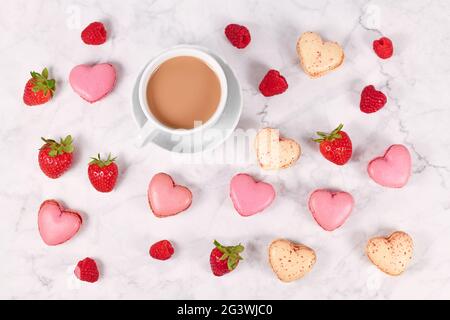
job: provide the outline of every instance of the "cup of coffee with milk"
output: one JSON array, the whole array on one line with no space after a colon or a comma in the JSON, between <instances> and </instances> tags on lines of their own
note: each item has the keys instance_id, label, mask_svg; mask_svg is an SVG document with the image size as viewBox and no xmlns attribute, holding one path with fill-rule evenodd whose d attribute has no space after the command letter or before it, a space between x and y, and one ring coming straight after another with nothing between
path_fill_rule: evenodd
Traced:
<instances>
[{"instance_id":1,"label":"cup of coffee with milk","mask_svg":"<svg viewBox=\"0 0 450 320\"><path fill-rule=\"evenodd\" d=\"M173 48L162 53L150 62L143 72L139 86L139 99L141 108L148 121L140 132L139 144L143 144L148 137L156 130L164 131L173 135L184 135L199 132L211 127L218 121L224 110L228 94L227 81L224 71L218 62L211 55L197 48L187 48Z\"/></svg>"}]
</instances>

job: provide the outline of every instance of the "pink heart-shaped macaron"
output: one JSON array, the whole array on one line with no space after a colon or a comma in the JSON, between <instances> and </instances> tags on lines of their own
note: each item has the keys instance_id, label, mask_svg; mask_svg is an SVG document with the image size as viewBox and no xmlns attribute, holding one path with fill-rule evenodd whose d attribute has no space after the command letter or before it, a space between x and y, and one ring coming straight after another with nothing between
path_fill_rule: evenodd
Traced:
<instances>
[{"instance_id":1,"label":"pink heart-shaped macaron","mask_svg":"<svg viewBox=\"0 0 450 320\"><path fill-rule=\"evenodd\" d=\"M393 188L400 188L405 186L410 178L412 165L411 155L408 149L402 145L392 145L386 152L384 156L376 158L369 163L368 168L368 174L375 182L383 186Z\"/></svg>"},{"instance_id":2,"label":"pink heart-shaped macaron","mask_svg":"<svg viewBox=\"0 0 450 320\"><path fill-rule=\"evenodd\" d=\"M353 210L354 202L352 195L345 192L336 192L325 190L316 190L311 195L309 201L309 208L316 222L326 231L332 231L343 225Z\"/></svg>"},{"instance_id":3,"label":"pink heart-shaped macaron","mask_svg":"<svg viewBox=\"0 0 450 320\"><path fill-rule=\"evenodd\" d=\"M85 100L91 103L98 101L107 95L113 90L116 80L116 72L114 66L110 64L105 63L91 66L89 65L79 65L72 69L69 77L69 81L74 91L78 94Z\"/></svg>"},{"instance_id":4,"label":"pink heart-shaped macaron","mask_svg":"<svg viewBox=\"0 0 450 320\"><path fill-rule=\"evenodd\" d=\"M262 182L256 182L249 174L238 174L231 179L230 190L230 196L236 210L240 215L246 217L254 215L264 210L271 205L276 195L275 191L272 185Z\"/></svg>"},{"instance_id":5,"label":"pink heart-shaped macaron","mask_svg":"<svg viewBox=\"0 0 450 320\"><path fill-rule=\"evenodd\" d=\"M82 222L82 218L80 214L71 210L65 209L55 200L48 200L43 202L39 209L38 218L38 228L43 241L50 246L55 246L63 243L71 239L80 229Z\"/></svg>"},{"instance_id":6,"label":"pink heart-shaped macaron","mask_svg":"<svg viewBox=\"0 0 450 320\"><path fill-rule=\"evenodd\" d=\"M156 217L162 218L172 216L182 212L189 208L192 202L192 194L190 190L183 186L176 185L172 178L168 175L164 173L157 173L152 179L148 188L148 200L152 211Z\"/></svg>"}]
</instances>

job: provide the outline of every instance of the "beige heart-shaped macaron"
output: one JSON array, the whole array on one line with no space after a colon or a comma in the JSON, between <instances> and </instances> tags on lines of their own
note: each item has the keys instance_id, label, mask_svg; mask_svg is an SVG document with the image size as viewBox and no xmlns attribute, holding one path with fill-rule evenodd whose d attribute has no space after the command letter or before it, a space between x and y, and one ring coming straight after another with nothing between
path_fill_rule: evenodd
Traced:
<instances>
[{"instance_id":1,"label":"beige heart-shaped macaron","mask_svg":"<svg viewBox=\"0 0 450 320\"><path fill-rule=\"evenodd\" d=\"M297 142L291 139L281 137L278 129L267 128L260 130L255 139L255 146L258 163L262 169L271 170L285 169L294 165L299 160L301 153L301 147Z\"/></svg>"},{"instance_id":2,"label":"beige heart-shaped macaron","mask_svg":"<svg viewBox=\"0 0 450 320\"><path fill-rule=\"evenodd\" d=\"M395 276L402 274L405 270L413 255L413 240L407 233L399 231L394 233L387 237L377 237L369 240L366 249L366 253L371 262L377 266L382 271L390 275Z\"/></svg>"},{"instance_id":3,"label":"beige heart-shaped macaron","mask_svg":"<svg viewBox=\"0 0 450 320\"><path fill-rule=\"evenodd\" d=\"M273 270L279 279L284 282L292 282L301 278L311 271L316 261L316 253L310 248L301 244L297 244L287 240L279 239L272 242L269 248L269 261Z\"/></svg>"},{"instance_id":4,"label":"beige heart-shaped macaron","mask_svg":"<svg viewBox=\"0 0 450 320\"><path fill-rule=\"evenodd\" d=\"M313 78L318 78L335 69L342 65L344 58L344 51L338 43L334 42L324 42L319 34L312 32L306 32L302 34L297 43L297 52L301 62L302 67L309 76Z\"/></svg>"}]
</instances>

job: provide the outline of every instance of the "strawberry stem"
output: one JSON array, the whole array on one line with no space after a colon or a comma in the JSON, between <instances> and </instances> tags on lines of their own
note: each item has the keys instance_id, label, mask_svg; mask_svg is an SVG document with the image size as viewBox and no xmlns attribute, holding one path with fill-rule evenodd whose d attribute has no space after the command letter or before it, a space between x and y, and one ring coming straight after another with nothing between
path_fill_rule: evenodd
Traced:
<instances>
[{"instance_id":1,"label":"strawberry stem","mask_svg":"<svg viewBox=\"0 0 450 320\"><path fill-rule=\"evenodd\" d=\"M102 160L100 154L97 155L97 158L93 157L91 157L91 161L92 160L89 164L90 165L98 165L100 168L107 167L116 161L117 157L111 158L111 153L107 156L109 157L105 160Z\"/></svg>"},{"instance_id":2,"label":"strawberry stem","mask_svg":"<svg viewBox=\"0 0 450 320\"><path fill-rule=\"evenodd\" d=\"M59 143L52 139L41 138L45 143L43 147L40 149L46 148L50 148L49 155L51 157L55 157L59 155L61 155L65 153L72 153L74 150L73 143L73 139L71 135L69 135L64 138L65 139L61 138Z\"/></svg>"},{"instance_id":3,"label":"strawberry stem","mask_svg":"<svg viewBox=\"0 0 450 320\"><path fill-rule=\"evenodd\" d=\"M229 270L231 271L235 269L237 267L239 260L243 260L243 258L239 255L244 251L245 247L240 244L236 246L224 246L220 244L217 240L214 240L214 244L219 251L223 253L222 257L219 259L223 261L227 259L227 265Z\"/></svg>"},{"instance_id":4,"label":"strawberry stem","mask_svg":"<svg viewBox=\"0 0 450 320\"><path fill-rule=\"evenodd\" d=\"M49 72L47 68L43 68L45 69L41 72L41 74L34 71L33 70L30 74L34 81L34 85L32 89L32 91L36 93L41 91L46 95L50 92L51 95L53 95L56 89L56 81L53 79L48 79L49 75Z\"/></svg>"},{"instance_id":5,"label":"strawberry stem","mask_svg":"<svg viewBox=\"0 0 450 320\"><path fill-rule=\"evenodd\" d=\"M325 141L333 141L337 139L341 139L342 137L342 135L340 133L345 125L341 124L339 126L330 133L319 132L315 133L321 138L315 139L313 139L314 142L321 143Z\"/></svg>"}]
</instances>

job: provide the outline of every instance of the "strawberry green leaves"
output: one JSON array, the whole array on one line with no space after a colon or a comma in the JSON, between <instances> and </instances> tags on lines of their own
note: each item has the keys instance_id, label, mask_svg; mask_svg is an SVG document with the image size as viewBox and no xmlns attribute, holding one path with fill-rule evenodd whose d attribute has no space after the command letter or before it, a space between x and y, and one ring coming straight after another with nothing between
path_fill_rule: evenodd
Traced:
<instances>
[{"instance_id":1,"label":"strawberry green leaves","mask_svg":"<svg viewBox=\"0 0 450 320\"><path fill-rule=\"evenodd\" d=\"M53 95L56 89L56 81L53 79L48 79L49 75L49 72L47 68L43 68L45 69L40 73L39 73L32 71L31 74L32 78L34 81L34 85L32 89L33 92L43 92L46 96L49 92Z\"/></svg>"},{"instance_id":2,"label":"strawberry green leaves","mask_svg":"<svg viewBox=\"0 0 450 320\"><path fill-rule=\"evenodd\" d=\"M65 139L61 138L59 142L55 142L57 141L51 139L41 138L45 143L46 144L42 147L45 148L50 148L50 150L48 154L50 157L55 157L59 155L61 155L65 153L72 153L74 150L73 143L73 139L71 135L69 135L64 138Z\"/></svg>"},{"instance_id":3,"label":"strawberry green leaves","mask_svg":"<svg viewBox=\"0 0 450 320\"><path fill-rule=\"evenodd\" d=\"M109 154L107 159L106 160L102 160L100 155L99 153L97 158L93 157L91 159L92 161L88 164L93 165L97 165L101 168L107 167L113 163L114 163L117 158L116 157L112 158L111 159L111 154Z\"/></svg>"},{"instance_id":4,"label":"strawberry green leaves","mask_svg":"<svg viewBox=\"0 0 450 320\"><path fill-rule=\"evenodd\" d=\"M219 251L223 253L223 254L220 260L224 261L227 260L227 264L228 268L230 271L234 270L237 266L239 261L244 259L239 255L244 251L244 247L240 244L236 246L223 246L216 240L215 239L214 244Z\"/></svg>"}]
</instances>

